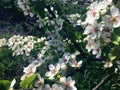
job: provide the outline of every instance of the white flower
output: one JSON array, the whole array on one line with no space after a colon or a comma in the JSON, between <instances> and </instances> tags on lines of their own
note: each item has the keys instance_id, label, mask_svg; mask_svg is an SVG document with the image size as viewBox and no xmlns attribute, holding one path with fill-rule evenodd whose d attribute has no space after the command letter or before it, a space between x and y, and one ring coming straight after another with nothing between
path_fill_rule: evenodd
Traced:
<instances>
[{"instance_id":1,"label":"white flower","mask_svg":"<svg viewBox=\"0 0 120 90\"><path fill-rule=\"evenodd\" d=\"M78 89L74 86L75 84L75 80L71 80L73 79L71 77L65 78L67 77L61 77L60 79L60 83L64 85L62 86L64 89L65 90L76 90Z\"/></svg>"},{"instance_id":2,"label":"white flower","mask_svg":"<svg viewBox=\"0 0 120 90\"><path fill-rule=\"evenodd\" d=\"M59 63L68 63L68 62L70 58L70 54L68 53L64 53L63 57L59 59Z\"/></svg>"},{"instance_id":3,"label":"white flower","mask_svg":"<svg viewBox=\"0 0 120 90\"><path fill-rule=\"evenodd\" d=\"M110 9L111 11L111 15L110 19L113 25L114 28L115 26L115 28L120 26L120 14L119 9L114 6L113 5Z\"/></svg>"},{"instance_id":4,"label":"white flower","mask_svg":"<svg viewBox=\"0 0 120 90\"><path fill-rule=\"evenodd\" d=\"M60 66L62 70L66 70L67 66L66 65L70 59L70 54L68 53L64 53L63 57L59 59Z\"/></svg>"},{"instance_id":5,"label":"white flower","mask_svg":"<svg viewBox=\"0 0 120 90\"><path fill-rule=\"evenodd\" d=\"M60 64L58 64L55 66L52 64L50 64L49 67L50 71L45 73L45 76L49 77L51 79L59 72L60 68Z\"/></svg>"},{"instance_id":6,"label":"white flower","mask_svg":"<svg viewBox=\"0 0 120 90\"><path fill-rule=\"evenodd\" d=\"M108 5L112 4L112 0L102 0L102 1L98 3L100 8L102 9L106 9L108 6Z\"/></svg>"},{"instance_id":7,"label":"white flower","mask_svg":"<svg viewBox=\"0 0 120 90\"><path fill-rule=\"evenodd\" d=\"M76 60L72 60L69 62L71 67L76 67L74 68L79 67L82 65L82 61L77 62Z\"/></svg>"},{"instance_id":8,"label":"white flower","mask_svg":"<svg viewBox=\"0 0 120 90\"><path fill-rule=\"evenodd\" d=\"M101 34L101 32L103 29L103 25L101 24L97 24L99 23L94 22L94 25L88 25L85 29L84 33L85 35L88 34L90 35L91 39L100 38Z\"/></svg>"},{"instance_id":9,"label":"white flower","mask_svg":"<svg viewBox=\"0 0 120 90\"><path fill-rule=\"evenodd\" d=\"M93 2L89 7L89 9L87 13L87 15L88 17L93 19L94 20L99 19L100 13L99 15L99 11L102 9L98 6L100 5L96 2Z\"/></svg>"},{"instance_id":10,"label":"white flower","mask_svg":"<svg viewBox=\"0 0 120 90\"><path fill-rule=\"evenodd\" d=\"M104 66L103 64L104 68L109 68L113 66L112 62L105 62Z\"/></svg>"},{"instance_id":11,"label":"white flower","mask_svg":"<svg viewBox=\"0 0 120 90\"><path fill-rule=\"evenodd\" d=\"M89 39L87 44L86 47L86 48L88 51L89 52L93 49L97 47L95 44L96 44L94 40L90 39Z\"/></svg>"},{"instance_id":12,"label":"white flower","mask_svg":"<svg viewBox=\"0 0 120 90\"><path fill-rule=\"evenodd\" d=\"M26 67L24 67L23 73L24 71L23 77L22 75L21 80L23 80L27 77L28 77L36 72L37 67L41 65L43 63L40 61L34 60L36 61L34 61Z\"/></svg>"},{"instance_id":13,"label":"white flower","mask_svg":"<svg viewBox=\"0 0 120 90\"><path fill-rule=\"evenodd\" d=\"M92 53L97 56L95 57L98 58L101 56L101 49L99 48L95 49L93 49Z\"/></svg>"},{"instance_id":14,"label":"white flower","mask_svg":"<svg viewBox=\"0 0 120 90\"><path fill-rule=\"evenodd\" d=\"M111 34L111 30L107 29L108 30L103 30L102 35L102 37L106 43L107 43L111 42L111 38L110 40Z\"/></svg>"},{"instance_id":15,"label":"white flower","mask_svg":"<svg viewBox=\"0 0 120 90\"><path fill-rule=\"evenodd\" d=\"M42 87L44 83L44 78L41 77L40 74L37 74L37 76L39 80L36 81L35 86L39 88L39 90L42 90Z\"/></svg>"},{"instance_id":16,"label":"white flower","mask_svg":"<svg viewBox=\"0 0 120 90\"><path fill-rule=\"evenodd\" d=\"M107 15L103 17L103 21L105 22L106 26L110 28L110 29L113 28L111 27L116 28L120 26L120 14L119 9L114 6L111 6L110 9L111 13L110 17L109 15Z\"/></svg>"},{"instance_id":17,"label":"white flower","mask_svg":"<svg viewBox=\"0 0 120 90\"><path fill-rule=\"evenodd\" d=\"M62 87L57 85L58 84L53 84L51 88L49 84L46 84L44 90L64 90Z\"/></svg>"},{"instance_id":18,"label":"white flower","mask_svg":"<svg viewBox=\"0 0 120 90\"><path fill-rule=\"evenodd\" d=\"M55 30L58 31L62 29L63 24L64 20L62 19L56 19L56 21Z\"/></svg>"}]
</instances>

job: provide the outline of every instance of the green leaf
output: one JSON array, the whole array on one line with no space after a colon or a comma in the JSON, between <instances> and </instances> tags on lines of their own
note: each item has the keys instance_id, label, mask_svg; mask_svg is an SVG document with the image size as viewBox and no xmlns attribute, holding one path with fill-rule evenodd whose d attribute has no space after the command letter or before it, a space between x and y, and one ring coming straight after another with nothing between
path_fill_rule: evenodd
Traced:
<instances>
[{"instance_id":1,"label":"green leaf","mask_svg":"<svg viewBox=\"0 0 120 90\"><path fill-rule=\"evenodd\" d=\"M32 88L34 84L34 80L36 79L37 75L35 74L32 75L26 78L21 82L20 81L20 86L23 90L24 89Z\"/></svg>"},{"instance_id":2,"label":"green leaf","mask_svg":"<svg viewBox=\"0 0 120 90\"><path fill-rule=\"evenodd\" d=\"M110 61L111 60L113 60L117 57L111 54L109 54Z\"/></svg>"},{"instance_id":3,"label":"green leaf","mask_svg":"<svg viewBox=\"0 0 120 90\"><path fill-rule=\"evenodd\" d=\"M112 42L116 45L119 45L120 43L120 36L116 36L116 40Z\"/></svg>"},{"instance_id":4,"label":"green leaf","mask_svg":"<svg viewBox=\"0 0 120 90\"><path fill-rule=\"evenodd\" d=\"M119 59L120 59L120 46L116 46L110 50L109 56L110 60Z\"/></svg>"},{"instance_id":5,"label":"green leaf","mask_svg":"<svg viewBox=\"0 0 120 90\"><path fill-rule=\"evenodd\" d=\"M0 90L8 90L10 86L10 84L11 82L7 80L0 80Z\"/></svg>"}]
</instances>

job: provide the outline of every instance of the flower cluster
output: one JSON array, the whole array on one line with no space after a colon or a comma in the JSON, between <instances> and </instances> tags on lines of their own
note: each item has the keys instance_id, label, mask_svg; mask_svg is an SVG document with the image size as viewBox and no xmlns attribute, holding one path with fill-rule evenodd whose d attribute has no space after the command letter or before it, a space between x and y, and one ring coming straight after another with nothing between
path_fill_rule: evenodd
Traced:
<instances>
[{"instance_id":1,"label":"flower cluster","mask_svg":"<svg viewBox=\"0 0 120 90\"><path fill-rule=\"evenodd\" d=\"M68 19L70 22L71 23L72 23L75 28L77 25L81 25L80 15L81 14L77 13L75 14L68 15Z\"/></svg>"},{"instance_id":2,"label":"flower cluster","mask_svg":"<svg viewBox=\"0 0 120 90\"><path fill-rule=\"evenodd\" d=\"M66 44L71 44L72 46L72 40L71 40L67 38L66 41L64 40L60 33L62 32L64 28L63 28L65 20L60 17L59 16L57 11L53 7L46 4L44 9L45 17L40 17L42 16L38 14L36 15L38 19L36 20L37 24L38 22L39 28L44 27L45 27L45 33L46 37L42 37L37 39L36 38L32 36L28 36L24 37L19 35L11 37L8 41L8 45L13 52L13 56L21 55L25 54L26 56L30 56L30 52L34 49L35 44L43 42L45 40L44 46L40 46L39 48L40 48L38 55L38 60L35 60L31 62L28 66L24 68L23 72L24 72L23 76L21 77L21 81L23 81L28 77L32 75L36 74L37 68L42 66L43 64L44 71L41 75L37 73L37 77L38 79L34 84L33 90L77 90L77 89L75 85L75 80L73 80L71 76L67 75L67 69L71 68L73 69L77 69L81 67L83 62L81 58L77 58L78 54L79 56L81 51L79 51L79 53L76 49L75 52L69 53L66 49ZM111 42L111 38L110 40L112 30L115 28L120 27L120 15L119 10L112 2L112 0L102 0L99 2L97 1L92 3L88 8L86 15L87 16L84 22L83 23L80 19L81 15L77 13L75 14L70 14L66 16L72 25L73 23L73 28L78 28L75 26L79 25L83 25L85 29L83 34L87 36L83 40L87 41L86 48L88 51L93 53L98 58L100 57L102 52L101 49L101 40L104 40L106 44L107 43ZM26 4L29 0L18 0L18 4L21 9L23 10L25 15L30 15L32 18L34 14L31 12L30 7ZM112 62L104 62L106 63L102 66L105 68L109 68L113 66ZM5 44L6 41L2 40L0 40L0 44L2 41L2 43L0 47ZM61 0L66 3L70 1L68 0ZM66 34L69 33L66 29ZM81 42L81 40L79 41L74 41L77 42ZM47 50L52 49L50 52ZM50 84L49 81L53 81ZM52 55L52 54L56 54L57 55ZM68 43L65 42L68 41ZM47 53L47 55L44 54ZM49 59L51 60L46 60Z\"/></svg>"},{"instance_id":3,"label":"flower cluster","mask_svg":"<svg viewBox=\"0 0 120 90\"><path fill-rule=\"evenodd\" d=\"M30 0L18 0L17 3L19 8L21 8L25 15L30 15L32 18L34 15L31 11L29 5L26 5L26 3Z\"/></svg>"},{"instance_id":4,"label":"flower cluster","mask_svg":"<svg viewBox=\"0 0 120 90\"><path fill-rule=\"evenodd\" d=\"M48 31L45 33L48 35L47 39L48 37L48 41L46 41L46 45L53 47L56 47L57 48L56 51L60 51L64 52L65 50L65 48L64 48L66 44L64 44L66 43L62 41L60 36L59 31L54 31L54 33L52 33Z\"/></svg>"},{"instance_id":5,"label":"flower cluster","mask_svg":"<svg viewBox=\"0 0 120 90\"><path fill-rule=\"evenodd\" d=\"M39 77L39 81L38 80L36 85L37 85L37 89L35 88L33 90L77 90L77 88L75 87L75 81L74 80L73 81L71 77L66 78L66 77L61 77L59 81L60 82L60 85L57 84L56 83L51 86L49 84L46 84L44 85L44 79L38 74ZM43 87L43 85L45 86ZM37 85L38 84L38 85Z\"/></svg>"},{"instance_id":6,"label":"flower cluster","mask_svg":"<svg viewBox=\"0 0 120 90\"><path fill-rule=\"evenodd\" d=\"M4 46L5 44L6 46L6 39L4 38L2 39L0 39L0 47Z\"/></svg>"},{"instance_id":7,"label":"flower cluster","mask_svg":"<svg viewBox=\"0 0 120 90\"><path fill-rule=\"evenodd\" d=\"M86 50L87 48L89 53L91 50L93 54L96 55L97 58L101 56L101 51L100 46L101 48L100 42L101 38L104 39L105 42L108 43L112 40L110 40L111 34L111 33L114 27L115 28L120 27L120 16L119 9L113 5L112 0L103 0L99 2L96 2L98 1L92 3L88 8L87 14L86 14L87 16L84 22L82 23L85 27L84 35L86 35L88 36L84 39L87 40ZM110 10L110 15L105 15L109 12Z\"/></svg>"},{"instance_id":8,"label":"flower cluster","mask_svg":"<svg viewBox=\"0 0 120 90\"><path fill-rule=\"evenodd\" d=\"M72 90L70 89L74 90L78 90L77 89L75 86L75 80L72 80L72 78L70 76L66 78L65 76L65 72L62 71L66 71L67 67L66 65L68 64L72 67L78 68L79 67L82 65L82 61L77 62L76 57L76 56L80 53L76 52L72 54L66 53L61 57L63 58L59 58L59 62L56 63L56 65L50 64L49 67L49 71L44 70L46 71L45 76L44 78L43 76L42 78L40 74L37 74L38 79L35 84L35 87L37 87L37 89L35 88L32 90L49 90L53 89L58 90ZM25 66L23 72L24 72L23 76L21 78L22 81L26 78L34 74L35 74L37 67L40 67L43 63L44 62L46 61L41 59L37 60L31 61L33 62L26 67ZM50 80L52 80L56 79L57 81L56 80L55 84L51 85L53 86L51 88L50 85L43 82L47 79L45 78L46 77ZM64 63L65 67L63 65Z\"/></svg>"},{"instance_id":9,"label":"flower cluster","mask_svg":"<svg viewBox=\"0 0 120 90\"><path fill-rule=\"evenodd\" d=\"M28 36L24 37L19 35L16 35L12 36L10 39L9 37L8 44L9 48L13 51L13 56L16 55L16 56L19 55L23 55L25 53L26 56L29 56L32 49L34 49L34 44L39 43L45 40L47 38L43 37L42 37L38 39L34 39L36 38L32 36Z\"/></svg>"}]
</instances>

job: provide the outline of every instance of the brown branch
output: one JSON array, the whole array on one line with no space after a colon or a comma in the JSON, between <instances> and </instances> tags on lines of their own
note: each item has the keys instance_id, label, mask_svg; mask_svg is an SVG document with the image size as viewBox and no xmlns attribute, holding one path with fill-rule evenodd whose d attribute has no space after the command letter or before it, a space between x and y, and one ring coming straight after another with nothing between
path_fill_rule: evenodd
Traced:
<instances>
[{"instance_id":1,"label":"brown branch","mask_svg":"<svg viewBox=\"0 0 120 90\"><path fill-rule=\"evenodd\" d=\"M107 75L104 79L99 82L101 83L97 83L99 84L95 86L92 90L97 90L102 86L110 79L111 75Z\"/></svg>"}]
</instances>

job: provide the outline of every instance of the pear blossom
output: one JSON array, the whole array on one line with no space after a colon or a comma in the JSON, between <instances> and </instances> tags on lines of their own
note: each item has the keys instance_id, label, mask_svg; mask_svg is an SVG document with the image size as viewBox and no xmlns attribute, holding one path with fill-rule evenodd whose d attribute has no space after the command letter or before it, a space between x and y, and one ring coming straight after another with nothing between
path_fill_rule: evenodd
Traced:
<instances>
[{"instance_id":1,"label":"pear blossom","mask_svg":"<svg viewBox=\"0 0 120 90\"><path fill-rule=\"evenodd\" d=\"M60 83L64 85L62 86L64 89L65 90L77 90L77 88L75 86L75 80L71 80L73 79L71 77L65 78L67 77L61 77L60 79Z\"/></svg>"},{"instance_id":2,"label":"pear blossom","mask_svg":"<svg viewBox=\"0 0 120 90\"><path fill-rule=\"evenodd\" d=\"M89 53L92 49L92 53L97 56L95 57L98 58L102 55L101 54L100 43L99 41L94 41L96 40L89 39L87 44L86 47L86 48L88 51Z\"/></svg>"},{"instance_id":3,"label":"pear blossom","mask_svg":"<svg viewBox=\"0 0 120 90\"><path fill-rule=\"evenodd\" d=\"M64 63L62 62L67 63L68 63L68 62L70 58L70 54L68 53L64 53L64 56L63 54L62 58L59 59L59 63Z\"/></svg>"},{"instance_id":4,"label":"pear blossom","mask_svg":"<svg viewBox=\"0 0 120 90\"><path fill-rule=\"evenodd\" d=\"M60 18L59 18L54 21L56 21L55 26L55 30L61 30L63 25L64 20Z\"/></svg>"},{"instance_id":5,"label":"pear blossom","mask_svg":"<svg viewBox=\"0 0 120 90\"><path fill-rule=\"evenodd\" d=\"M82 61L77 62L76 60L71 60L69 63L71 67L75 67L76 68L81 67L82 63Z\"/></svg>"},{"instance_id":6,"label":"pear blossom","mask_svg":"<svg viewBox=\"0 0 120 90\"><path fill-rule=\"evenodd\" d=\"M107 43L111 42L110 36L111 38L111 31L113 30L106 29L108 30L103 30L102 34L103 32L102 36L103 40Z\"/></svg>"},{"instance_id":7,"label":"pear blossom","mask_svg":"<svg viewBox=\"0 0 120 90\"><path fill-rule=\"evenodd\" d=\"M46 76L50 78L51 79L59 72L60 68L60 64L59 63L54 66L53 64L51 64L49 66L50 71L46 72L45 75Z\"/></svg>"},{"instance_id":8,"label":"pear blossom","mask_svg":"<svg viewBox=\"0 0 120 90\"><path fill-rule=\"evenodd\" d=\"M99 48L95 49L92 51L93 55L96 55L96 58L99 58L101 55L101 50L102 49Z\"/></svg>"},{"instance_id":9,"label":"pear blossom","mask_svg":"<svg viewBox=\"0 0 120 90\"><path fill-rule=\"evenodd\" d=\"M44 82L44 78L41 77L40 74L37 74L37 76L39 80L36 81L35 86L36 88L37 86L38 90L42 90Z\"/></svg>"},{"instance_id":10,"label":"pear blossom","mask_svg":"<svg viewBox=\"0 0 120 90\"><path fill-rule=\"evenodd\" d=\"M64 70L68 67L66 65L70 59L70 54L68 53L63 53L65 54L61 57L63 58L59 58L59 61L61 69Z\"/></svg>"},{"instance_id":11,"label":"pear blossom","mask_svg":"<svg viewBox=\"0 0 120 90\"><path fill-rule=\"evenodd\" d=\"M104 66L103 64L104 68L109 68L113 66L112 62L105 62Z\"/></svg>"},{"instance_id":12,"label":"pear blossom","mask_svg":"<svg viewBox=\"0 0 120 90\"><path fill-rule=\"evenodd\" d=\"M75 28L77 26L75 25L80 25L81 24L81 20L78 18L80 18L80 14L77 13L75 14L68 15L68 19L70 22L71 23L72 23Z\"/></svg>"},{"instance_id":13,"label":"pear blossom","mask_svg":"<svg viewBox=\"0 0 120 90\"><path fill-rule=\"evenodd\" d=\"M110 7L111 15L105 15L103 18L103 20L108 28L113 28L111 27L116 28L120 26L120 13L118 8L114 6L112 6Z\"/></svg>"},{"instance_id":14,"label":"pear blossom","mask_svg":"<svg viewBox=\"0 0 120 90\"><path fill-rule=\"evenodd\" d=\"M32 17L35 15L30 11L30 7L27 5L25 4L29 1L27 0L17 0L17 3L20 9L21 8L22 9L25 15L30 15Z\"/></svg>"},{"instance_id":15,"label":"pear blossom","mask_svg":"<svg viewBox=\"0 0 120 90\"><path fill-rule=\"evenodd\" d=\"M84 34L87 35L85 34L90 34L91 39L100 38L101 34L102 29L103 31L103 26L100 24L94 23L94 27L93 25L88 25L85 29Z\"/></svg>"},{"instance_id":16,"label":"pear blossom","mask_svg":"<svg viewBox=\"0 0 120 90\"><path fill-rule=\"evenodd\" d=\"M46 84L44 89L42 90L64 90L62 87L56 84L53 84L51 88L49 84Z\"/></svg>"},{"instance_id":17,"label":"pear blossom","mask_svg":"<svg viewBox=\"0 0 120 90\"><path fill-rule=\"evenodd\" d=\"M12 37L8 39L8 43L7 44L9 47L13 52L13 56L22 55L25 53L26 56L30 56L31 49L32 51L34 48L34 46L35 44L43 42L43 41L47 38L43 37L37 39L36 40L34 36L28 36L24 37L20 35L16 35L12 36Z\"/></svg>"},{"instance_id":18,"label":"pear blossom","mask_svg":"<svg viewBox=\"0 0 120 90\"><path fill-rule=\"evenodd\" d=\"M42 63L39 61L36 60L34 61L26 67L24 67L23 73L24 71L23 77L22 75L21 80L23 80L27 77L28 77L36 72L37 67L41 65Z\"/></svg>"}]
</instances>

